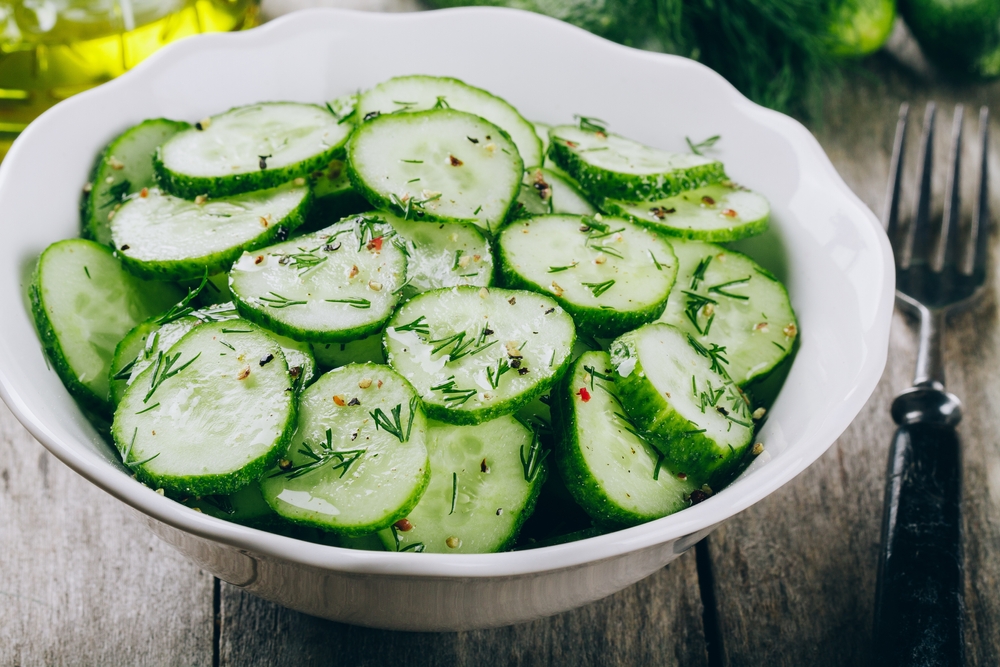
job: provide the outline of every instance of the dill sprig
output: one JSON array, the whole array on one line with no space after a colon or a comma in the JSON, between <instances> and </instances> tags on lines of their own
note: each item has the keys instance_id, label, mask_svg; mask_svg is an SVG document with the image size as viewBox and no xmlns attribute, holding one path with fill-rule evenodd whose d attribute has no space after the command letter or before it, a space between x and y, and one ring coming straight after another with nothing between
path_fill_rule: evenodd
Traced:
<instances>
[{"instance_id":1,"label":"dill sprig","mask_svg":"<svg viewBox=\"0 0 1000 667\"><path fill-rule=\"evenodd\" d=\"M715 316L714 312L709 316L704 330L699 323L699 315L706 305L717 305L717 301L709 297L685 290L680 290L686 297L684 312L686 316L701 335L708 335Z\"/></svg>"},{"instance_id":2,"label":"dill sprig","mask_svg":"<svg viewBox=\"0 0 1000 667\"><path fill-rule=\"evenodd\" d=\"M588 374L590 378L590 384L592 391L594 388L594 383L595 377L604 380L604 381L614 383L614 379L613 376L598 372L594 367L585 365L584 369Z\"/></svg>"},{"instance_id":3,"label":"dill sprig","mask_svg":"<svg viewBox=\"0 0 1000 667\"><path fill-rule=\"evenodd\" d=\"M532 429L532 439L526 456L523 444L519 451L519 456L523 471L525 481L529 482L533 482L548 455L551 451L542 447L540 435L538 429Z\"/></svg>"},{"instance_id":4,"label":"dill sprig","mask_svg":"<svg viewBox=\"0 0 1000 667\"><path fill-rule=\"evenodd\" d=\"M550 266L547 273L555 273L560 272L574 268L580 264L575 261L570 264L563 266Z\"/></svg>"},{"instance_id":5,"label":"dill sprig","mask_svg":"<svg viewBox=\"0 0 1000 667\"><path fill-rule=\"evenodd\" d=\"M437 391L445 395L446 408L453 409L464 404L479 392L475 389L462 389L457 387L457 382L453 375L446 382L431 387L431 391Z\"/></svg>"},{"instance_id":6,"label":"dill sprig","mask_svg":"<svg viewBox=\"0 0 1000 667\"><path fill-rule=\"evenodd\" d=\"M279 262L286 264L291 264L293 268L297 270L300 277L327 261L328 257L315 254L315 251L304 251L297 253L291 253L283 255Z\"/></svg>"},{"instance_id":7,"label":"dill sprig","mask_svg":"<svg viewBox=\"0 0 1000 667\"><path fill-rule=\"evenodd\" d=\"M509 363L506 357L501 356L497 360L496 364L488 366L486 370L487 379L492 389L496 390L499 386L500 380L503 375L511 370Z\"/></svg>"},{"instance_id":8,"label":"dill sprig","mask_svg":"<svg viewBox=\"0 0 1000 667\"><path fill-rule=\"evenodd\" d=\"M578 121L579 127L582 131L593 132L599 132L603 134L607 133L606 122L597 118L589 117L577 114L574 114L574 118Z\"/></svg>"},{"instance_id":9,"label":"dill sprig","mask_svg":"<svg viewBox=\"0 0 1000 667\"><path fill-rule=\"evenodd\" d=\"M595 298L599 297L609 290L616 282L614 279L598 283L581 282L581 284L586 287L590 288Z\"/></svg>"},{"instance_id":10,"label":"dill sprig","mask_svg":"<svg viewBox=\"0 0 1000 667\"><path fill-rule=\"evenodd\" d=\"M486 344L485 339L493 333L487 323L481 329L479 334L475 337L466 338L467 332L463 331L428 341L431 345L435 345L431 352L432 356L452 346L451 351L447 354L449 363L470 355L475 355L496 344L496 339Z\"/></svg>"},{"instance_id":11,"label":"dill sprig","mask_svg":"<svg viewBox=\"0 0 1000 667\"><path fill-rule=\"evenodd\" d=\"M151 461L159 456L160 452L140 461L134 462L128 462L137 437L138 427L134 428L133 435L129 444L122 456L123 464L132 469L134 469Z\"/></svg>"},{"instance_id":12,"label":"dill sprig","mask_svg":"<svg viewBox=\"0 0 1000 667\"><path fill-rule=\"evenodd\" d=\"M697 143L693 143L690 138L686 137L685 138L691 152L696 155L703 156L703 151L712 148L717 141L721 138L721 135L715 135Z\"/></svg>"},{"instance_id":13,"label":"dill sprig","mask_svg":"<svg viewBox=\"0 0 1000 667\"><path fill-rule=\"evenodd\" d=\"M404 552L411 551L419 553L424 551L426 547L423 542L417 542L401 547L401 541L397 529L394 524L391 529L394 540L396 552Z\"/></svg>"},{"instance_id":14,"label":"dill sprig","mask_svg":"<svg viewBox=\"0 0 1000 667\"><path fill-rule=\"evenodd\" d=\"M710 255L703 258L700 261L692 275L690 287L691 290L697 290L699 285L705 278L705 274L710 263L713 258L714 257Z\"/></svg>"},{"instance_id":15,"label":"dill sprig","mask_svg":"<svg viewBox=\"0 0 1000 667\"><path fill-rule=\"evenodd\" d=\"M269 292L270 297L259 297L259 300L265 303L268 307L277 308L284 308L296 305L305 305L308 301L300 300L290 299L274 292Z\"/></svg>"},{"instance_id":16,"label":"dill sprig","mask_svg":"<svg viewBox=\"0 0 1000 667\"><path fill-rule=\"evenodd\" d=\"M289 479L295 479L320 469L334 461L328 470L335 471L340 470L340 479L344 476L350 468L367 450L361 449L334 451L332 443L332 430L327 428L325 442L321 441L315 450L308 442L303 442L298 453L310 460L300 465L290 467L286 470L280 470L269 476L273 477L284 475Z\"/></svg>"},{"instance_id":17,"label":"dill sprig","mask_svg":"<svg viewBox=\"0 0 1000 667\"><path fill-rule=\"evenodd\" d=\"M730 298L740 300L749 300L749 296L736 294L725 291L727 288L746 285L748 284L751 278L749 275L748 277L731 281L708 287L707 292L716 294Z\"/></svg>"},{"instance_id":18,"label":"dill sprig","mask_svg":"<svg viewBox=\"0 0 1000 667\"><path fill-rule=\"evenodd\" d=\"M398 404L389 411L392 416L391 420L380 407L369 413L372 418L375 422L376 430L380 429L386 431L394 436L402 443L407 442L411 434L412 426L417 405L418 400L416 396L410 398L408 418L406 428L403 428L401 418L402 404Z\"/></svg>"},{"instance_id":19,"label":"dill sprig","mask_svg":"<svg viewBox=\"0 0 1000 667\"><path fill-rule=\"evenodd\" d=\"M414 320L406 324L393 327L395 331L399 332L412 331L418 334L429 335L429 326L427 325L425 316L419 316Z\"/></svg>"},{"instance_id":20,"label":"dill sprig","mask_svg":"<svg viewBox=\"0 0 1000 667\"><path fill-rule=\"evenodd\" d=\"M347 298L343 299L325 299L326 302L333 303L341 303L349 305L354 308L363 309L367 309L371 307L371 301L363 298Z\"/></svg>"},{"instance_id":21,"label":"dill sprig","mask_svg":"<svg viewBox=\"0 0 1000 667\"><path fill-rule=\"evenodd\" d=\"M453 514L456 508L458 492L458 487L457 472L453 472L453 484L451 501L451 505L449 515Z\"/></svg>"},{"instance_id":22,"label":"dill sprig","mask_svg":"<svg viewBox=\"0 0 1000 667\"><path fill-rule=\"evenodd\" d=\"M107 205L111 203L124 201L126 197L130 194L131 188L131 184L129 180L125 179L111 186L106 192L104 205Z\"/></svg>"},{"instance_id":23,"label":"dill sprig","mask_svg":"<svg viewBox=\"0 0 1000 667\"><path fill-rule=\"evenodd\" d=\"M150 388L144 398L143 403L147 403L149 399L162 384L188 367L196 360L200 357L200 352L183 364L175 368L174 366L181 356L180 352L172 356L166 355L161 351L159 351L153 366L152 377Z\"/></svg>"},{"instance_id":24,"label":"dill sprig","mask_svg":"<svg viewBox=\"0 0 1000 667\"><path fill-rule=\"evenodd\" d=\"M175 321L187 315L192 313L195 309L189 305L191 301L199 295L205 287L208 282L208 272L206 267L200 284L195 288L189 289L188 294L180 301L156 319L155 323L161 326Z\"/></svg>"}]
</instances>

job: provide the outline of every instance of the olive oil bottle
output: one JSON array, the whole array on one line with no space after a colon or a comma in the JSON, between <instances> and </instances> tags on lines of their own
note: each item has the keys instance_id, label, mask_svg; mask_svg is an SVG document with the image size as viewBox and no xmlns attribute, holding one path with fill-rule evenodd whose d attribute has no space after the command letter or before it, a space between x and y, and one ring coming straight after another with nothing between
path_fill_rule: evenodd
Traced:
<instances>
[{"instance_id":1,"label":"olive oil bottle","mask_svg":"<svg viewBox=\"0 0 1000 667\"><path fill-rule=\"evenodd\" d=\"M62 99L112 79L133 67L161 47L188 36L208 32L239 30L256 25L259 0L0 0L0 160L14 139L35 117Z\"/></svg>"}]
</instances>

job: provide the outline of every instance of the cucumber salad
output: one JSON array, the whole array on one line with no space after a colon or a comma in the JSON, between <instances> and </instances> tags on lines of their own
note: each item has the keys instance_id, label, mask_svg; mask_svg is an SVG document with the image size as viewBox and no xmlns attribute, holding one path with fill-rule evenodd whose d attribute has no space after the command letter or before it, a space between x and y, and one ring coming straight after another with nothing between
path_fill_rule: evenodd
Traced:
<instances>
[{"instance_id":1,"label":"cucumber salad","mask_svg":"<svg viewBox=\"0 0 1000 667\"><path fill-rule=\"evenodd\" d=\"M509 102L454 78L402 76L328 103L261 102L191 122L152 118L124 131L97 158L81 199L82 237L55 242L40 255L29 294L40 339L52 367L87 415L117 449L123 469L159 493L211 516L324 544L401 552L483 553L566 542L663 517L703 501L735 478L764 448L755 436L792 362L800 332L784 285L751 258L725 245L768 230L768 199L730 181L709 140L674 154L613 134L601 120L578 116L563 126L528 122Z\"/></svg>"}]
</instances>

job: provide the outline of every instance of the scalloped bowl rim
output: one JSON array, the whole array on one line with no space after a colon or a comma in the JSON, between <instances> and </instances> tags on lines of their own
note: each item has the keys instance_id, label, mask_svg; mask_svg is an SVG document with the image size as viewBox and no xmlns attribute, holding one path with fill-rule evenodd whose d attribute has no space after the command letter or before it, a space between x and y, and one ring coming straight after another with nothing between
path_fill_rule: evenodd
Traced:
<instances>
[{"instance_id":1,"label":"scalloped bowl rim","mask_svg":"<svg viewBox=\"0 0 1000 667\"><path fill-rule=\"evenodd\" d=\"M6 372L6 360L0 361L0 395L21 423L46 448L76 472L139 512L186 532L240 549L316 568L355 573L446 578L511 576L542 573L604 560L708 530L760 500L796 476L819 457L849 425L875 389L886 361L894 285L892 253L879 221L844 183L815 139L798 121L752 103L712 70L681 57L645 52L616 44L554 19L518 10L495 8L461 8L411 14L381 14L333 9L298 11L247 32L203 35L167 47L118 79L66 100L44 113L19 136L0 168L0 203L11 174L32 142L49 127L72 115L76 106L128 88L143 77L171 68L178 59L210 49L248 43L266 43L295 31L295 26L335 18L339 21L379 25L404 22L462 22L471 14L488 18L543 23L546 29L578 43L580 48L601 50L610 58L657 61L667 67L699 67L704 77L721 81L728 90L728 102L789 138L818 161L819 171L813 175L835 190L867 224L878 229L883 283L873 286L880 294L877 310L867 333L869 357L841 406L824 424L823 433L802 447L799 456L786 456L767 462L768 475L745 475L708 500L676 514L637 526L580 541L523 551L476 555L422 554L359 551L311 543L234 524L196 512L155 493L83 447L54 435L31 410Z\"/></svg>"}]
</instances>

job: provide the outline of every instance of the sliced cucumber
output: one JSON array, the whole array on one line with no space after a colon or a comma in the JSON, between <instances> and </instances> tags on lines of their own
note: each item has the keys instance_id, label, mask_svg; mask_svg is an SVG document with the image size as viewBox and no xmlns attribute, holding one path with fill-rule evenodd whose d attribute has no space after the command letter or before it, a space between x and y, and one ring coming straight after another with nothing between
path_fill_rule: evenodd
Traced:
<instances>
[{"instance_id":1,"label":"sliced cucumber","mask_svg":"<svg viewBox=\"0 0 1000 667\"><path fill-rule=\"evenodd\" d=\"M436 422L429 423L428 444L432 474L427 490L405 519L378 533L386 550L438 553L488 553L501 551L512 545L523 522L530 515L545 476L542 448L532 432L511 415L473 426L457 426Z\"/></svg>"},{"instance_id":2,"label":"sliced cucumber","mask_svg":"<svg viewBox=\"0 0 1000 667\"><path fill-rule=\"evenodd\" d=\"M288 102L268 102L236 108L201 122L194 127L176 134L161 146L153 161L162 186L170 193L189 199L204 194L213 198L275 187L323 168L342 151L353 126L349 123L342 123L327 109L316 105Z\"/></svg>"},{"instance_id":3,"label":"sliced cucumber","mask_svg":"<svg viewBox=\"0 0 1000 667\"><path fill-rule=\"evenodd\" d=\"M459 285L489 286L492 282L494 264L489 242L475 225L425 222L410 220L381 210L376 215L386 220L405 243L404 248L408 256L407 273L407 284L402 292L403 298L434 289Z\"/></svg>"},{"instance_id":4,"label":"sliced cucumber","mask_svg":"<svg viewBox=\"0 0 1000 667\"><path fill-rule=\"evenodd\" d=\"M215 322L197 326L166 352L158 352L156 361L138 376L127 389L115 413L113 435L124 462L147 485L181 494L200 496L233 493L257 478L275 463L285 449L295 428L295 402L292 381L281 349L271 336L250 323L241 323L239 331L230 331L231 322Z\"/></svg>"},{"instance_id":5,"label":"sliced cucumber","mask_svg":"<svg viewBox=\"0 0 1000 667\"><path fill-rule=\"evenodd\" d=\"M587 200L570 178L548 169L534 168L526 171L521 186L516 204L510 215L515 218L527 216L552 214L593 215L598 211Z\"/></svg>"},{"instance_id":6,"label":"sliced cucumber","mask_svg":"<svg viewBox=\"0 0 1000 667\"><path fill-rule=\"evenodd\" d=\"M127 130L108 145L98 159L81 202L81 210L83 225L83 235L107 246L112 243L110 221L129 196L156 185L153 163L153 156L159 146L168 138L190 126L186 123L161 118L147 120Z\"/></svg>"},{"instance_id":7,"label":"sliced cucumber","mask_svg":"<svg viewBox=\"0 0 1000 667\"><path fill-rule=\"evenodd\" d=\"M609 199L602 202L602 209L611 214L624 216L638 223L672 236L718 242L727 242L761 234L767 230L770 216L770 206L765 197L727 181L687 191L673 197L649 202L631 202Z\"/></svg>"},{"instance_id":8,"label":"sliced cucumber","mask_svg":"<svg viewBox=\"0 0 1000 667\"><path fill-rule=\"evenodd\" d=\"M678 264L668 241L648 230L621 219L609 218L597 219L555 215L535 217L509 224L499 236L500 273L508 286L540 292L552 296L572 315L581 333L593 336L612 337L656 319L662 313L675 278Z\"/></svg>"},{"instance_id":9,"label":"sliced cucumber","mask_svg":"<svg viewBox=\"0 0 1000 667\"><path fill-rule=\"evenodd\" d=\"M142 372L156 361L160 352L168 350L187 333L200 324L211 322L233 322L223 333L238 333L244 331L239 323L241 319L232 302L198 310L185 314L179 310L172 310L137 325L122 341L117 348L111 377L112 399L116 405L125 390ZM281 346L293 384L297 390L310 385L316 374L316 363L309 344L296 341L284 336L267 332ZM134 354L129 359L128 354L133 350Z\"/></svg>"},{"instance_id":10,"label":"sliced cucumber","mask_svg":"<svg viewBox=\"0 0 1000 667\"><path fill-rule=\"evenodd\" d=\"M388 362L415 386L431 418L455 424L475 424L515 412L538 395L546 392L562 374L569 362L575 336L572 319L554 300L531 292L491 288L455 287L426 292L401 305L386 326L384 341Z\"/></svg>"},{"instance_id":11,"label":"sliced cucumber","mask_svg":"<svg viewBox=\"0 0 1000 667\"><path fill-rule=\"evenodd\" d=\"M774 370L792 351L798 334L798 324L785 287L771 274L744 254L710 243L676 240L673 244L680 266L677 280L678 288L672 292L660 321L670 324L690 334L707 347L713 344L725 349L726 371L733 380L742 387L762 379Z\"/></svg>"},{"instance_id":12,"label":"sliced cucumber","mask_svg":"<svg viewBox=\"0 0 1000 667\"><path fill-rule=\"evenodd\" d=\"M377 208L397 210L407 219L473 223L491 232L500 226L517 194L524 165L512 141L499 127L470 114L446 108L412 113L383 115L365 123L356 130L348 146L349 176L354 187Z\"/></svg>"},{"instance_id":13,"label":"sliced cucumber","mask_svg":"<svg viewBox=\"0 0 1000 667\"><path fill-rule=\"evenodd\" d=\"M237 307L243 317L296 340L318 343L347 342L363 338L380 330L399 300L399 294L405 281L407 259L392 227L376 217L358 216L335 224L323 230L243 255L230 272L230 287Z\"/></svg>"},{"instance_id":14,"label":"sliced cucumber","mask_svg":"<svg viewBox=\"0 0 1000 667\"><path fill-rule=\"evenodd\" d=\"M314 198L305 226L309 231L325 227L345 217L364 212L371 208L366 199L355 191L348 178L346 165L341 159L333 159L323 170L314 172L311 179Z\"/></svg>"},{"instance_id":15,"label":"sliced cucumber","mask_svg":"<svg viewBox=\"0 0 1000 667\"><path fill-rule=\"evenodd\" d=\"M138 323L167 308L181 298L182 293L173 285L143 281L126 272L107 246L83 239L68 239L51 244L39 258L30 291L34 319L45 351L68 391L85 406L99 413L109 411L109 373L117 344Z\"/></svg>"},{"instance_id":16,"label":"sliced cucumber","mask_svg":"<svg viewBox=\"0 0 1000 667\"><path fill-rule=\"evenodd\" d=\"M625 411L642 435L664 455L664 462L669 470L685 475L696 485L726 483L738 470L752 441L753 424L746 397L724 372L724 351L714 346L704 347L686 333L670 325L654 323L623 335L611 344L610 354L615 380Z\"/></svg>"},{"instance_id":17,"label":"sliced cucumber","mask_svg":"<svg viewBox=\"0 0 1000 667\"><path fill-rule=\"evenodd\" d=\"M625 411L617 389L609 355L603 352L587 352L576 361L561 387L555 392L563 437L556 450L558 468L569 491L594 520L604 525L629 526L669 515L688 506L691 492L697 488L688 477L680 478L663 465L663 456L640 436Z\"/></svg>"},{"instance_id":18,"label":"sliced cucumber","mask_svg":"<svg viewBox=\"0 0 1000 667\"><path fill-rule=\"evenodd\" d=\"M482 89L474 87L454 78L413 75L393 78L378 85L362 94L358 102L357 115L366 120L375 115L447 108L465 112L478 116L503 129L513 140L526 166L536 166L541 164L544 152L534 126L523 118L508 102Z\"/></svg>"},{"instance_id":19,"label":"sliced cucumber","mask_svg":"<svg viewBox=\"0 0 1000 667\"><path fill-rule=\"evenodd\" d=\"M541 143L542 153L542 160L534 164L525 161L526 168L538 167L540 166L547 167L551 166L546 162L551 162L548 156L549 146L549 132L553 126L545 123L534 121L532 124L535 130L536 135L539 139Z\"/></svg>"},{"instance_id":20,"label":"sliced cucumber","mask_svg":"<svg viewBox=\"0 0 1000 667\"><path fill-rule=\"evenodd\" d=\"M371 364L351 364L325 374L301 395L298 429L284 459L261 479L261 487L265 499L278 514L295 523L344 534L359 536L386 528L412 510L428 484L430 472L426 442L427 424L418 398L409 384L388 367Z\"/></svg>"},{"instance_id":21,"label":"sliced cucumber","mask_svg":"<svg viewBox=\"0 0 1000 667\"><path fill-rule=\"evenodd\" d=\"M321 368L328 370L336 368L352 363L360 363L369 362L379 364L385 364L385 356L382 343L382 333L380 332L359 340L343 343L317 343L312 345L313 352L317 363Z\"/></svg>"},{"instance_id":22,"label":"sliced cucumber","mask_svg":"<svg viewBox=\"0 0 1000 667\"><path fill-rule=\"evenodd\" d=\"M309 187L293 185L198 203L150 190L146 196L135 198L122 207L111 223L115 247L126 268L133 273L145 278L179 280L201 277L206 270L211 274L227 271L235 260L246 250L252 250L286 238L290 232L303 223L312 199Z\"/></svg>"},{"instance_id":23,"label":"sliced cucumber","mask_svg":"<svg viewBox=\"0 0 1000 667\"><path fill-rule=\"evenodd\" d=\"M699 155L674 153L652 148L617 135L570 125L554 127L550 133L550 154L556 164L568 172L592 197L641 201L673 196L683 191L705 186L723 180L725 175L722 163Z\"/></svg>"},{"instance_id":24,"label":"sliced cucumber","mask_svg":"<svg viewBox=\"0 0 1000 667\"><path fill-rule=\"evenodd\" d=\"M271 508L263 498L259 484L251 483L230 495L209 495L201 497L179 497L180 502L195 510L217 518L261 529L281 529L284 522Z\"/></svg>"}]
</instances>

